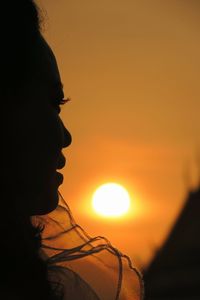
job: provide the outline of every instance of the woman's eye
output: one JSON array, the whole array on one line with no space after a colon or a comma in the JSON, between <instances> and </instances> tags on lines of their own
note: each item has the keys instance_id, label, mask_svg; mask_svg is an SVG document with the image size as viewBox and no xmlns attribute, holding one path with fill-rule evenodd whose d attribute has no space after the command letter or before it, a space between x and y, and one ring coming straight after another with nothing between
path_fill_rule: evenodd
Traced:
<instances>
[{"instance_id":1,"label":"woman's eye","mask_svg":"<svg viewBox=\"0 0 200 300\"><path fill-rule=\"evenodd\" d=\"M66 99L58 99L55 104L56 109L58 113L59 114L61 110L60 106L65 104L69 101L71 100L68 98Z\"/></svg>"},{"instance_id":2,"label":"woman's eye","mask_svg":"<svg viewBox=\"0 0 200 300\"><path fill-rule=\"evenodd\" d=\"M71 100L68 98L64 99L59 99L58 102L59 107L60 105L64 105Z\"/></svg>"},{"instance_id":3,"label":"woman's eye","mask_svg":"<svg viewBox=\"0 0 200 300\"><path fill-rule=\"evenodd\" d=\"M70 98L65 98L67 99L61 99L60 101L60 105L63 105L70 101Z\"/></svg>"}]
</instances>

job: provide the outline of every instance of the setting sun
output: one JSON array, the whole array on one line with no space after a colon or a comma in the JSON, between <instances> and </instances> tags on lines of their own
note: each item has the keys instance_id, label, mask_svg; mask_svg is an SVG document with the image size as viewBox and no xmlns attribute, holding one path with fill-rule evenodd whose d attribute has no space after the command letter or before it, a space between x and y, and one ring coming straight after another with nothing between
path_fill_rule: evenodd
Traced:
<instances>
[{"instance_id":1,"label":"setting sun","mask_svg":"<svg viewBox=\"0 0 200 300\"><path fill-rule=\"evenodd\" d=\"M126 189L122 186L118 184L114 183L107 183L102 185L94 192L92 200L92 204L95 211L97 213L102 216L107 217L116 217L121 216L128 212L130 205L130 197Z\"/></svg>"}]
</instances>

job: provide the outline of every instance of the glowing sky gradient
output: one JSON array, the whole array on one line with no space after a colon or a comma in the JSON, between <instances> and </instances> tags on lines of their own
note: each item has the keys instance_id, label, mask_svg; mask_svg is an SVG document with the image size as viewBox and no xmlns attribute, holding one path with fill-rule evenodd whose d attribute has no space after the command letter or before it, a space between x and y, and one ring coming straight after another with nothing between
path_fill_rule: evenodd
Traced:
<instances>
[{"instance_id":1,"label":"glowing sky gradient","mask_svg":"<svg viewBox=\"0 0 200 300\"><path fill-rule=\"evenodd\" d=\"M92 234L103 234L108 236L116 246L127 252L140 264L145 263L159 246L179 211L189 186L197 182L196 154L198 150L200 126L199 114L200 110L200 5L198 1L171 0L165 1L104 0L100 1L92 0L38 0L46 14L45 36L56 54L64 85L66 95L73 99L64 109L61 116L73 135L73 145L65 152L68 162L64 171L65 182L61 189L79 222ZM108 181L118 182L128 189L138 210L132 218L122 219L117 222L110 222L96 218L90 210L90 198L96 187ZM117 232L121 229L123 241ZM185 172L191 175L186 177Z\"/></svg>"}]
</instances>

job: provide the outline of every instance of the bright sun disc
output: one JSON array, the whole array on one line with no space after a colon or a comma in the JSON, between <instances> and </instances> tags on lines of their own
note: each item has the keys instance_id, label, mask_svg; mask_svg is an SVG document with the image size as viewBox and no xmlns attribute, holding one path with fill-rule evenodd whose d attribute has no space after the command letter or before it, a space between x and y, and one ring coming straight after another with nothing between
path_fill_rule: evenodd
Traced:
<instances>
[{"instance_id":1,"label":"bright sun disc","mask_svg":"<svg viewBox=\"0 0 200 300\"><path fill-rule=\"evenodd\" d=\"M93 207L96 212L97 213L103 216L108 217L117 217L125 214L129 210L130 204L130 198L128 193L126 189L120 185L115 183L108 183L103 185L102 185L97 189L93 195L92 202Z\"/></svg>"}]
</instances>

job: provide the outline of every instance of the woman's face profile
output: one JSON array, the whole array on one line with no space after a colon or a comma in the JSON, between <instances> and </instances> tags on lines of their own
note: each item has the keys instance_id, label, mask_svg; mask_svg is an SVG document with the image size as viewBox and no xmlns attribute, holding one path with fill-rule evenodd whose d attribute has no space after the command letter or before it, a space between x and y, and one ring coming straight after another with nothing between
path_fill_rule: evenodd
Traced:
<instances>
[{"instance_id":1,"label":"woman's face profile","mask_svg":"<svg viewBox=\"0 0 200 300\"><path fill-rule=\"evenodd\" d=\"M11 121L8 127L8 139L11 143L10 147L12 148L11 167L9 174L12 174L12 178L8 178L10 187L18 195L20 209L24 210L28 215L45 214L55 209L58 203L58 190L59 186L62 182L62 175L57 173L58 169L64 167L65 159L61 150L71 144L71 135L64 126L59 116L59 104L64 98L61 81L55 57L46 42L42 38L37 46L37 58L38 66L34 69L31 82L24 86L20 96L23 100L9 112L9 117Z\"/></svg>"}]
</instances>

